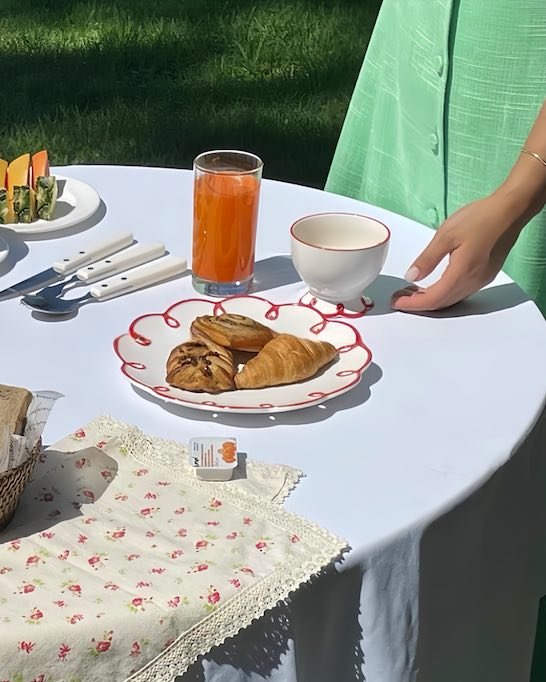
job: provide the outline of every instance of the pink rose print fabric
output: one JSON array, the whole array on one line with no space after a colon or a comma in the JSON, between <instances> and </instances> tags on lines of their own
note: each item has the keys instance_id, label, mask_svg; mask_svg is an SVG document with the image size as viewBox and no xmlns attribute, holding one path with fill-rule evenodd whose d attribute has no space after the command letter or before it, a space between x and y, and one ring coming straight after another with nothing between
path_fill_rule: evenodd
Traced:
<instances>
[{"instance_id":1,"label":"pink rose print fabric","mask_svg":"<svg viewBox=\"0 0 546 682\"><path fill-rule=\"evenodd\" d=\"M240 630L340 554L345 545L340 539L284 511L276 502L255 496L235 486L199 482L185 465L177 471L162 469L161 443L157 444L158 466L154 466L153 449L148 448L145 465L138 456L139 438L132 427L99 420L79 429L51 449L24 493L15 522L0 537L0 682L98 682L107 679L143 682L182 675L204 644L210 648Z\"/></svg>"}]
</instances>

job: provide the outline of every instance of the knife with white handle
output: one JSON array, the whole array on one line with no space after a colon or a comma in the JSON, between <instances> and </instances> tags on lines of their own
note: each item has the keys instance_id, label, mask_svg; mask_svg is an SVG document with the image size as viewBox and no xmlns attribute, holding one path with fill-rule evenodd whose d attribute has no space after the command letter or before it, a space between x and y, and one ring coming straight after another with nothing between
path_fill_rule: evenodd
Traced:
<instances>
[{"instance_id":1,"label":"knife with white handle","mask_svg":"<svg viewBox=\"0 0 546 682\"><path fill-rule=\"evenodd\" d=\"M134 240L131 232L112 233L108 238L88 247L86 246L73 255L55 262L52 267L46 269L0 292L0 299L7 298L38 290L46 286L64 279L68 275L73 273L82 267L116 252L130 245Z\"/></svg>"},{"instance_id":2,"label":"knife with white handle","mask_svg":"<svg viewBox=\"0 0 546 682\"><path fill-rule=\"evenodd\" d=\"M151 244L136 244L104 259L79 269L76 273L76 277L84 283L92 283L107 276L117 274L158 258L165 254L165 246L161 243L153 243Z\"/></svg>"},{"instance_id":3,"label":"knife with white handle","mask_svg":"<svg viewBox=\"0 0 546 682\"><path fill-rule=\"evenodd\" d=\"M75 254L71 256L55 262L53 265L53 269L64 276L73 273L82 267L99 260L109 255L117 252L133 243L134 238L132 232L120 232L109 236L108 238L89 247L83 248Z\"/></svg>"},{"instance_id":4,"label":"knife with white handle","mask_svg":"<svg viewBox=\"0 0 546 682\"><path fill-rule=\"evenodd\" d=\"M187 270L187 263L186 259L168 255L153 262L114 276L96 284L90 288L90 294L100 301L147 287L183 273Z\"/></svg>"}]
</instances>

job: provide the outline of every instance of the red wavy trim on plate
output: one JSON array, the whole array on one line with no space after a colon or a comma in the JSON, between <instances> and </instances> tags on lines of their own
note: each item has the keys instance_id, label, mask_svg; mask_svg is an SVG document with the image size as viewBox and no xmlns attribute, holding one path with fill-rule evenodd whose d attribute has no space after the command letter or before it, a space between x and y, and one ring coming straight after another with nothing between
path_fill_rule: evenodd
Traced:
<instances>
[{"instance_id":1,"label":"red wavy trim on plate","mask_svg":"<svg viewBox=\"0 0 546 682\"><path fill-rule=\"evenodd\" d=\"M337 349L338 353L344 353L349 352L355 348L356 347L362 345L362 344L357 343L353 343L353 344L342 346Z\"/></svg>"},{"instance_id":2,"label":"red wavy trim on plate","mask_svg":"<svg viewBox=\"0 0 546 682\"><path fill-rule=\"evenodd\" d=\"M276 304L271 304L271 308L265 313L265 317L269 320L275 320L277 319L279 314L280 306Z\"/></svg>"},{"instance_id":3,"label":"red wavy trim on plate","mask_svg":"<svg viewBox=\"0 0 546 682\"><path fill-rule=\"evenodd\" d=\"M308 294L304 294L299 300L299 304L320 313L324 318L329 319L339 317L343 317L349 319L356 319L362 317L370 310L374 307L373 300L369 305L363 297L361 301L363 308L361 311L351 311L353 312L346 311L344 305L341 303L336 304L336 311L331 313L327 313L320 310L316 307L319 299L312 297L309 303L305 303L304 300Z\"/></svg>"},{"instance_id":4,"label":"red wavy trim on plate","mask_svg":"<svg viewBox=\"0 0 546 682\"><path fill-rule=\"evenodd\" d=\"M351 376L358 372L358 370L342 370L338 372L336 372L336 376L340 377L344 377Z\"/></svg>"},{"instance_id":5,"label":"red wavy trim on plate","mask_svg":"<svg viewBox=\"0 0 546 682\"><path fill-rule=\"evenodd\" d=\"M135 342L143 346L147 346L151 345L152 341L146 337L133 331L131 335Z\"/></svg>"},{"instance_id":6,"label":"red wavy trim on plate","mask_svg":"<svg viewBox=\"0 0 546 682\"><path fill-rule=\"evenodd\" d=\"M167 313L166 312L163 316L166 323L169 327L174 328L179 328L180 326L180 321L175 318L171 316Z\"/></svg>"},{"instance_id":7,"label":"red wavy trim on plate","mask_svg":"<svg viewBox=\"0 0 546 682\"><path fill-rule=\"evenodd\" d=\"M317 335L323 331L328 323L327 320L323 319L322 321L311 326L309 329L310 332ZM319 311L314 311L317 312Z\"/></svg>"},{"instance_id":8,"label":"red wavy trim on plate","mask_svg":"<svg viewBox=\"0 0 546 682\"><path fill-rule=\"evenodd\" d=\"M130 382L140 385L165 399L188 406L197 405L212 407L221 410L243 410L295 408L315 404L314 400L327 398L340 393L344 393L360 381L363 371L371 364L372 354L370 350L364 343L357 329L345 322L328 320L320 311L298 303L274 304L264 298L256 296L233 296L218 302L200 298L192 298L179 301L170 306L164 313L150 313L139 316L130 324L128 334L123 334L114 339L113 346L116 353L122 362L121 370ZM269 403L246 405L222 405L212 401L192 400L165 394L166 387L156 386L152 387L128 374L127 368L134 364L124 358L119 348L121 339L129 336L132 340L143 339L149 343L141 345L148 345L152 342L135 331L135 326L142 320L153 317L161 317L164 321L173 309L180 305L192 302L209 303L216 310L225 311L222 304L234 299L241 300L252 299L264 302L270 306L269 310L276 309L280 312L282 308L295 306L308 308L324 319L317 324L321 326L321 332L329 324L344 325L350 328L354 334L355 340L350 348L360 347L366 352L366 360L357 368L350 370L343 370L343 376L355 376L354 380L334 390L327 392L318 392L311 394L318 396L307 400L267 407ZM348 351L339 349L341 353ZM348 349L346 345L341 349ZM341 372L336 374L341 376Z\"/></svg>"}]
</instances>

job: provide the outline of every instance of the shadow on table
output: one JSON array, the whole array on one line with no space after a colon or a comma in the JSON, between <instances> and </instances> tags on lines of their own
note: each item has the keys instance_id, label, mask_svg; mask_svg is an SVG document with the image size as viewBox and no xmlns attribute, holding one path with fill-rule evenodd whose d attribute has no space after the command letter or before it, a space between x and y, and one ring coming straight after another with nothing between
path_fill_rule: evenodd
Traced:
<instances>
[{"instance_id":1,"label":"shadow on table","mask_svg":"<svg viewBox=\"0 0 546 682\"><path fill-rule=\"evenodd\" d=\"M294 592L288 604L279 605L220 647L216 647L206 656L193 665L185 675L176 678L176 682L203 682L208 679L224 679L223 674L239 680L260 678L279 682L288 678L282 667L284 663L298 675L294 679L316 682L364 682L362 669L364 659L361 647L362 630L359 622L362 573L360 568L354 567L340 573L332 566Z\"/></svg>"},{"instance_id":2,"label":"shadow on table","mask_svg":"<svg viewBox=\"0 0 546 682\"><path fill-rule=\"evenodd\" d=\"M296 411L271 414L230 414L226 412L211 412L195 410L162 400L133 385L133 389L140 397L157 405L168 412L177 416L195 421L212 421L226 425L244 428L259 428L272 427L278 425L298 425L315 423L327 419L337 412L353 408L366 402L371 397L371 387L382 379L382 369L373 361L364 373L360 382L355 388L337 397L320 404Z\"/></svg>"},{"instance_id":3,"label":"shadow on table","mask_svg":"<svg viewBox=\"0 0 546 682\"><path fill-rule=\"evenodd\" d=\"M8 254L4 261L0 263L0 277L4 276L12 270L16 263L20 261L28 254L29 250L22 237L11 230L4 228L0 228L0 235L6 242L8 244L9 250ZM0 286L0 290L6 287Z\"/></svg>"},{"instance_id":4,"label":"shadow on table","mask_svg":"<svg viewBox=\"0 0 546 682\"><path fill-rule=\"evenodd\" d=\"M84 449L72 454L50 450L46 450L44 460L37 463L31 480L21 497L18 508L12 521L4 531L0 531L0 544L48 530L64 521L87 514L86 507L97 501L106 491L117 471L117 462L100 449L93 447ZM102 473L106 470L112 471L112 477L106 479Z\"/></svg>"},{"instance_id":5,"label":"shadow on table","mask_svg":"<svg viewBox=\"0 0 546 682\"><path fill-rule=\"evenodd\" d=\"M373 308L366 312L366 317L389 314L395 312L390 305L392 295L397 291L404 288L408 285L407 281L401 278L389 275L380 275L366 290L365 294L373 300L374 304Z\"/></svg>"},{"instance_id":6,"label":"shadow on table","mask_svg":"<svg viewBox=\"0 0 546 682\"><path fill-rule=\"evenodd\" d=\"M101 198L97 211L87 219L76 224L70 227L44 233L40 233L25 235L24 236L25 241L36 241L56 239L75 235L87 231L102 221L107 212L107 206Z\"/></svg>"},{"instance_id":7,"label":"shadow on table","mask_svg":"<svg viewBox=\"0 0 546 682\"><path fill-rule=\"evenodd\" d=\"M441 319L446 318L451 318L489 314L503 310L509 309L530 301L529 297L519 286L514 283L505 284L488 287L479 291L463 301L444 310L417 312L412 314L428 317Z\"/></svg>"},{"instance_id":8,"label":"shadow on table","mask_svg":"<svg viewBox=\"0 0 546 682\"><path fill-rule=\"evenodd\" d=\"M253 285L250 294L254 294L301 281L300 277L293 266L290 255L277 255L256 262Z\"/></svg>"},{"instance_id":9,"label":"shadow on table","mask_svg":"<svg viewBox=\"0 0 546 682\"><path fill-rule=\"evenodd\" d=\"M529 297L519 286L514 283L508 283L506 284L493 286L483 289L459 304L443 311L439 311L434 313L428 313L431 317L447 318L488 314L499 311L512 308L530 301Z\"/></svg>"},{"instance_id":10,"label":"shadow on table","mask_svg":"<svg viewBox=\"0 0 546 682\"><path fill-rule=\"evenodd\" d=\"M436 318L449 318L489 314L495 312L515 307L530 300L529 296L515 283L509 283L485 288L458 304L444 310L418 313L413 314ZM302 281L292 264L290 256L283 255L269 258L257 262L254 285L251 294ZM391 298L394 293L408 287L408 281L395 276L382 274L366 289L365 294L373 299L374 306L366 313L366 317L389 314L397 311L393 310L391 306Z\"/></svg>"},{"instance_id":11,"label":"shadow on table","mask_svg":"<svg viewBox=\"0 0 546 682\"><path fill-rule=\"evenodd\" d=\"M255 268L254 283L250 293L254 294L302 281L294 267L290 255L278 255L256 262ZM367 316L388 314L394 312L390 305L391 296L394 292L407 286L407 281L391 275L381 275L369 286L365 293L374 300L374 307L366 313Z\"/></svg>"},{"instance_id":12,"label":"shadow on table","mask_svg":"<svg viewBox=\"0 0 546 682\"><path fill-rule=\"evenodd\" d=\"M420 541L419 582L419 636L415 664L423 682L467 682L529 680L539 601L546 589L546 411L530 435L505 464L472 493L426 528Z\"/></svg>"}]
</instances>

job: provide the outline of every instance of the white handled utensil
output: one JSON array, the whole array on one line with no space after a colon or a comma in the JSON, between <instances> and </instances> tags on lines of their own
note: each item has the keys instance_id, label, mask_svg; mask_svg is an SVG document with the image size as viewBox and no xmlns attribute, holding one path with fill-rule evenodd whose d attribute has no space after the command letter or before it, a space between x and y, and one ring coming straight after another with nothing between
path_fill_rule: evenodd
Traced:
<instances>
[{"instance_id":1,"label":"white handled utensil","mask_svg":"<svg viewBox=\"0 0 546 682\"><path fill-rule=\"evenodd\" d=\"M42 313L54 315L68 315L76 311L80 305L93 301L102 301L147 287L184 273L187 269L187 263L186 259L168 255L153 262L116 275L96 284L90 288L89 292L78 298L70 299L54 298L50 300L42 297L29 295L22 298L22 302L29 307Z\"/></svg>"},{"instance_id":2,"label":"white handled utensil","mask_svg":"<svg viewBox=\"0 0 546 682\"><path fill-rule=\"evenodd\" d=\"M161 243L155 243L151 244L137 244L121 251L102 260L79 269L76 273L76 277L84 283L89 283L94 282L107 276L117 274L153 260L165 254L165 246Z\"/></svg>"},{"instance_id":3,"label":"white handled utensil","mask_svg":"<svg viewBox=\"0 0 546 682\"><path fill-rule=\"evenodd\" d=\"M152 263L136 268L115 276L96 284L91 288L89 293L98 300L105 300L119 295L137 290L183 273L187 270L187 263L186 259L173 256L167 256Z\"/></svg>"},{"instance_id":4,"label":"white handled utensil","mask_svg":"<svg viewBox=\"0 0 546 682\"><path fill-rule=\"evenodd\" d=\"M89 247L85 247L71 256L57 261L53 265L53 269L60 274L66 276L73 273L84 266L99 260L124 248L132 244L134 238L132 232L119 232L111 235L107 238Z\"/></svg>"}]
</instances>

